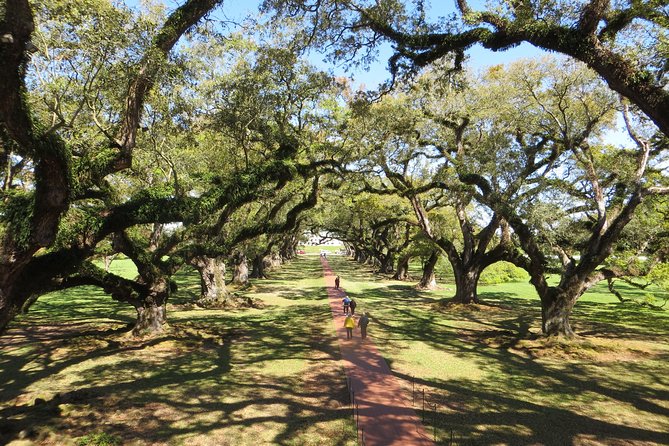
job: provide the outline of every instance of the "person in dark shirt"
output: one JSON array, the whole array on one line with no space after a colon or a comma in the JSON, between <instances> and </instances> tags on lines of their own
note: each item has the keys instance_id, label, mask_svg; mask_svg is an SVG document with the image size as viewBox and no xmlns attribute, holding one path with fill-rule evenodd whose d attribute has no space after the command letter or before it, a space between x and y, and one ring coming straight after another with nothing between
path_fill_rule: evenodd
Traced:
<instances>
[{"instance_id":1,"label":"person in dark shirt","mask_svg":"<svg viewBox=\"0 0 669 446\"><path fill-rule=\"evenodd\" d=\"M367 312L365 312L358 322L358 327L360 328L361 332L361 339L365 339L367 335L367 327L369 323L369 316Z\"/></svg>"}]
</instances>

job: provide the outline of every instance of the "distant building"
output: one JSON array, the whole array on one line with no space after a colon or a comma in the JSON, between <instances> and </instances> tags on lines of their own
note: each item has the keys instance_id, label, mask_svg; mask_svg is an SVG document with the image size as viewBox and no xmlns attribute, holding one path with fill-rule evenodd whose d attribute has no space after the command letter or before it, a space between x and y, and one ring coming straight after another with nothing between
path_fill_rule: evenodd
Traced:
<instances>
[{"instance_id":1,"label":"distant building","mask_svg":"<svg viewBox=\"0 0 669 446\"><path fill-rule=\"evenodd\" d=\"M343 246L343 242L340 240L330 236L326 233L312 234L314 233L306 233L307 240L304 244L308 246Z\"/></svg>"}]
</instances>

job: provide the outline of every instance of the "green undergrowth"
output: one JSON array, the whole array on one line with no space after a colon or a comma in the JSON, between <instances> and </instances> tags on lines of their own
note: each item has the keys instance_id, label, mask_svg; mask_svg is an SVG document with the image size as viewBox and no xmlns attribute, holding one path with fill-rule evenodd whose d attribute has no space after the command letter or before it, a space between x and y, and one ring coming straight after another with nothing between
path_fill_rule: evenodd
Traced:
<instances>
[{"instance_id":1,"label":"green undergrowth","mask_svg":"<svg viewBox=\"0 0 669 446\"><path fill-rule=\"evenodd\" d=\"M621 304L602 284L597 286L579 300L571 318L572 325L579 336L575 340L547 339L541 336L539 300L533 288L525 282L512 282L479 287L480 305L451 305L446 300L455 293L452 284L441 282L438 291L426 292L415 290L415 282L379 280L372 270L343 257L334 257L329 260L333 270L342 277L342 286L358 303L360 309L371 313L370 335L403 384L407 397L425 419L426 428L440 445L669 445L669 373L669 311L657 311L632 303ZM640 291L628 288L623 291L629 295Z\"/></svg>"},{"instance_id":2,"label":"green undergrowth","mask_svg":"<svg viewBox=\"0 0 669 446\"><path fill-rule=\"evenodd\" d=\"M316 255L284 265L280 271L270 271L270 279L254 282L243 292L263 301L262 309L215 310L193 309L186 305L197 293L198 279L192 270L177 274L179 290L168 305L169 327L164 334L151 338L135 339L127 331L134 318L134 309L114 301L96 289L86 287L43 296L26 315L20 316L0 342L0 444L37 445L121 444L126 445L355 445L355 430L346 410L347 392L318 259ZM121 273L132 277L132 267L125 261L114 261L111 266Z\"/></svg>"}]
</instances>

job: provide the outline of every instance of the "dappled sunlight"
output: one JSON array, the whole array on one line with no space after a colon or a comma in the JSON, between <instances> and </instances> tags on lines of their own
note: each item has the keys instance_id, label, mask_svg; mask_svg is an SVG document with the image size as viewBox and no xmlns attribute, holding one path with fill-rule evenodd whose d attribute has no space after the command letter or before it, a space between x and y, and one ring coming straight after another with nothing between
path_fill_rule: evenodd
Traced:
<instances>
[{"instance_id":1,"label":"dappled sunlight","mask_svg":"<svg viewBox=\"0 0 669 446\"><path fill-rule=\"evenodd\" d=\"M357 263L346 259L331 260L346 290L354 289L359 301L371 300L373 319L369 332L410 396L417 388L416 407L421 410L423 388L429 402L438 406L434 416L439 438L453 438L454 444L562 445L567 444L665 444L669 427L669 378L666 373L669 328L667 314L635 305L622 305L613 296L601 294L601 288L585 295L577 304L571 321L581 337L571 341L547 339L541 336L540 307L536 294L528 284L515 283L481 287L481 305L442 305L440 296L449 296L445 290L423 293L393 281L383 281L363 267L356 271ZM429 431L433 425L429 410L426 414Z\"/></svg>"},{"instance_id":2,"label":"dappled sunlight","mask_svg":"<svg viewBox=\"0 0 669 446\"><path fill-rule=\"evenodd\" d=\"M88 433L104 431L122 439L125 444L253 445L260 444L355 444L355 434L345 410L346 385L338 365L338 352L331 329L332 324L322 285L303 280L291 281L299 268L268 286L261 282L254 287L269 300L277 299L263 309L208 310L168 308L169 329L162 335L148 339L134 339L119 329L127 327L123 320L112 322L99 316L109 317L118 305L109 298L90 298L91 306L56 294L40 300L29 318L20 319L1 342L7 342L9 348L0 352L1 373L0 386L4 398L0 410L0 442L24 430L33 442L49 437L51 444L61 444ZM68 305L76 306L81 322L70 322ZM58 308L51 319L45 318L54 306ZM59 318L68 323L54 325ZM285 305L276 305L281 298Z\"/></svg>"},{"instance_id":3,"label":"dappled sunlight","mask_svg":"<svg viewBox=\"0 0 669 446\"><path fill-rule=\"evenodd\" d=\"M38 301L29 314L19 318L0 342L1 440L7 440L26 428L31 441L59 444L92 432L104 431L115 435L128 444L250 445L263 444L355 444L355 433L346 408L347 392L325 287L314 274L320 264L317 256L305 256L271 273L271 279L257 280L242 294L261 299L265 307L224 310L168 308L169 330L153 339L133 339L127 332L133 310L86 290L71 297L54 294ZM370 311L369 335L400 381L405 395L422 416L422 389L429 405L425 413L427 431L434 429L442 444L467 444L560 445L664 445L669 426L669 378L665 372L669 357L667 314L620 304L603 296L585 297L577 304L572 321L581 337L571 341L541 337L538 299L525 291L527 283L485 287L480 305L451 305L442 301L449 291L424 292L397 281L386 281L346 258L331 256L329 263L342 278L342 289L358 301L358 312ZM182 285L173 301L184 300Z\"/></svg>"}]
</instances>

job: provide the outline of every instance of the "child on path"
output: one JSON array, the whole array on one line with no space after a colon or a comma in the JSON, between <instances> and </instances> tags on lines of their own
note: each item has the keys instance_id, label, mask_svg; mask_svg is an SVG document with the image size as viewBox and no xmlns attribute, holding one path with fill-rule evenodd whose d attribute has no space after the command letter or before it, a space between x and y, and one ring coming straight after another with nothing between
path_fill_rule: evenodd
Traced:
<instances>
[{"instance_id":1,"label":"child on path","mask_svg":"<svg viewBox=\"0 0 669 446\"><path fill-rule=\"evenodd\" d=\"M349 311L351 300L348 296L346 296L342 299L343 305L343 310L345 315L349 314Z\"/></svg>"},{"instance_id":2,"label":"child on path","mask_svg":"<svg viewBox=\"0 0 669 446\"><path fill-rule=\"evenodd\" d=\"M351 315L354 315L355 313L355 309L357 305L356 301L353 299L351 299L350 302L349 307L350 305L350 311Z\"/></svg>"},{"instance_id":3,"label":"child on path","mask_svg":"<svg viewBox=\"0 0 669 446\"><path fill-rule=\"evenodd\" d=\"M353 330L355 327L355 321L351 315L348 315L345 320L344 323L344 327L346 328L347 334L347 339L352 339L353 335Z\"/></svg>"},{"instance_id":4,"label":"child on path","mask_svg":"<svg viewBox=\"0 0 669 446\"><path fill-rule=\"evenodd\" d=\"M358 322L358 327L360 327L361 333L361 339L365 339L367 335L367 327L369 323L369 317L367 312L365 312Z\"/></svg>"}]
</instances>

